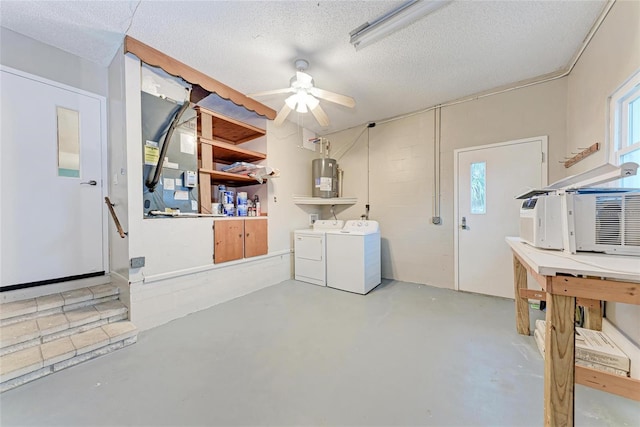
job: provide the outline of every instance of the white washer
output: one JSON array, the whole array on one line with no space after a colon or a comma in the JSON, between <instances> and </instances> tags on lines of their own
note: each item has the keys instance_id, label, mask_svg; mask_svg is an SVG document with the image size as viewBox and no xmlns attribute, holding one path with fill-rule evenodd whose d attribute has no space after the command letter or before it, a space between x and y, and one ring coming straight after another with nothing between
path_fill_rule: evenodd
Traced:
<instances>
[{"instance_id":1,"label":"white washer","mask_svg":"<svg viewBox=\"0 0 640 427\"><path fill-rule=\"evenodd\" d=\"M333 288L361 294L366 294L381 283L381 261L379 224L375 221L363 220L348 220L342 230L329 231L326 236L327 244L327 286Z\"/></svg>"},{"instance_id":2,"label":"white washer","mask_svg":"<svg viewBox=\"0 0 640 427\"><path fill-rule=\"evenodd\" d=\"M343 229L344 224L344 220L319 220L314 222L313 229L306 229L294 231L295 279L301 281L321 286L326 286L326 231Z\"/></svg>"}]
</instances>

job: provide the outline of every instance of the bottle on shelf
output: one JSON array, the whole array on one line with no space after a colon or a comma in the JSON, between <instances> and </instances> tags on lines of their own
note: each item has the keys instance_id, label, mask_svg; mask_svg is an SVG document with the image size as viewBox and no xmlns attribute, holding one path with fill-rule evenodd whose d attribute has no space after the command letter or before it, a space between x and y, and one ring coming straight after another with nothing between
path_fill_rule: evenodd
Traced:
<instances>
[{"instance_id":1,"label":"bottle on shelf","mask_svg":"<svg viewBox=\"0 0 640 427\"><path fill-rule=\"evenodd\" d=\"M261 216L261 211L259 197L256 193L256 195L254 195L254 206L255 216Z\"/></svg>"}]
</instances>

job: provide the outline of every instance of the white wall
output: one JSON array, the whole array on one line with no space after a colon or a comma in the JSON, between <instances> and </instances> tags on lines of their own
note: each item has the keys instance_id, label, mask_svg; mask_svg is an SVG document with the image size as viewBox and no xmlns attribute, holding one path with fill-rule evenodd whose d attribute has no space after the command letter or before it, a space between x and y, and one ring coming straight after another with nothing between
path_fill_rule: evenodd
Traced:
<instances>
[{"instance_id":1,"label":"white wall","mask_svg":"<svg viewBox=\"0 0 640 427\"><path fill-rule=\"evenodd\" d=\"M293 200L293 195L311 195L311 162L316 156L315 152L302 148L302 130L288 120L281 126L276 126L270 121L267 127L268 133L267 162L270 166L280 169L280 177L268 180L269 238L269 249L274 251L289 250L293 247L293 231L297 229L308 228L308 213L319 213L318 206L294 205Z\"/></svg>"},{"instance_id":2,"label":"white wall","mask_svg":"<svg viewBox=\"0 0 640 427\"><path fill-rule=\"evenodd\" d=\"M617 1L599 30L569 76L567 103L567 158L574 152L580 152L579 147L587 147L594 143L608 141L608 97L640 68L640 1ZM627 304L608 303L605 308L608 319L640 346L640 307ZM588 170L607 162L609 145L605 143L601 150L566 170L567 176Z\"/></svg>"},{"instance_id":3,"label":"white wall","mask_svg":"<svg viewBox=\"0 0 640 427\"><path fill-rule=\"evenodd\" d=\"M107 69L69 53L14 32L4 27L0 27L0 63L4 65L58 82L106 97L108 93L108 86Z\"/></svg>"},{"instance_id":4,"label":"white wall","mask_svg":"<svg viewBox=\"0 0 640 427\"><path fill-rule=\"evenodd\" d=\"M434 201L434 110L378 125L366 131L338 163L345 169L345 195L358 197L358 203L338 214L341 219L359 218L364 211L368 191L371 204L370 218L379 221L381 228L383 277L449 288L454 287L454 272L453 153L454 149L501 142L535 136L548 135L550 156L550 182L564 176L559 161L565 153L566 78L443 108L441 116L441 190L440 194L442 225L431 224ZM328 136L339 155L353 142L363 128L355 128ZM370 155L367 167L367 135Z\"/></svg>"},{"instance_id":5,"label":"white wall","mask_svg":"<svg viewBox=\"0 0 640 427\"><path fill-rule=\"evenodd\" d=\"M116 55L108 69L109 88L108 105L108 174L109 196L115 212L125 233L129 230L128 215L128 185L125 126L126 120L124 77L124 56ZM110 269L112 277L118 277L119 281L124 282L128 285L129 273L129 255L128 240L119 236L113 220L109 217L109 241ZM127 291L129 286L122 286L122 291Z\"/></svg>"},{"instance_id":6,"label":"white wall","mask_svg":"<svg viewBox=\"0 0 640 427\"><path fill-rule=\"evenodd\" d=\"M567 102L567 141L566 154L568 158L580 151L580 147L587 147L598 141L604 146L599 151L566 170L566 175L573 175L593 168L606 162L608 158L608 97L640 68L640 1L617 1L569 76Z\"/></svg>"}]
</instances>

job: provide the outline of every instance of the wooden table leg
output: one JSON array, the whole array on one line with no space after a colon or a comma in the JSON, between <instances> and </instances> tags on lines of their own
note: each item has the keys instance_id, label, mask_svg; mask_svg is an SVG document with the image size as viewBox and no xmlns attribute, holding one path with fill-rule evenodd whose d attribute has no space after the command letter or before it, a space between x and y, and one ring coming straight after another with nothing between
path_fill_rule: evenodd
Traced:
<instances>
[{"instance_id":1,"label":"wooden table leg","mask_svg":"<svg viewBox=\"0 0 640 427\"><path fill-rule=\"evenodd\" d=\"M574 421L575 336L575 297L556 295L547 292L545 349L544 390L544 426L574 426Z\"/></svg>"},{"instance_id":2,"label":"wooden table leg","mask_svg":"<svg viewBox=\"0 0 640 427\"><path fill-rule=\"evenodd\" d=\"M585 319L584 326L585 328L600 331L602 330L602 309L599 300L597 308L592 306L584 307L584 315Z\"/></svg>"},{"instance_id":3,"label":"wooden table leg","mask_svg":"<svg viewBox=\"0 0 640 427\"><path fill-rule=\"evenodd\" d=\"M516 326L518 334L530 335L530 322L528 300L526 297L521 297L519 290L521 288L527 289L527 270L518 258L514 254L513 258L514 280L515 311L516 313Z\"/></svg>"}]
</instances>

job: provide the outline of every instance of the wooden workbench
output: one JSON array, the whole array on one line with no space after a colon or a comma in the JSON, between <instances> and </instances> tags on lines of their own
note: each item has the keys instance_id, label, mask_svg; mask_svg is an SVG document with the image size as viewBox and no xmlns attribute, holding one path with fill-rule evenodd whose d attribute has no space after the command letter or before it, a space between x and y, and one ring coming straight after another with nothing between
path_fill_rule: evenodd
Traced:
<instances>
[{"instance_id":1,"label":"wooden workbench","mask_svg":"<svg viewBox=\"0 0 640 427\"><path fill-rule=\"evenodd\" d=\"M574 419L574 384L577 383L640 401L640 380L618 376L585 367L575 366L575 330L574 326L576 301L586 309L586 328L600 329L602 320L600 301L610 301L640 305L640 261L637 257L590 254L571 255L558 251L538 249L526 244L516 237L507 237L506 240L513 252L516 317L516 326L519 334L530 335L530 324L528 302L529 298L546 300L545 366L544 371L544 426L572 426ZM527 271L541 285L543 292L527 289Z\"/></svg>"}]
</instances>

